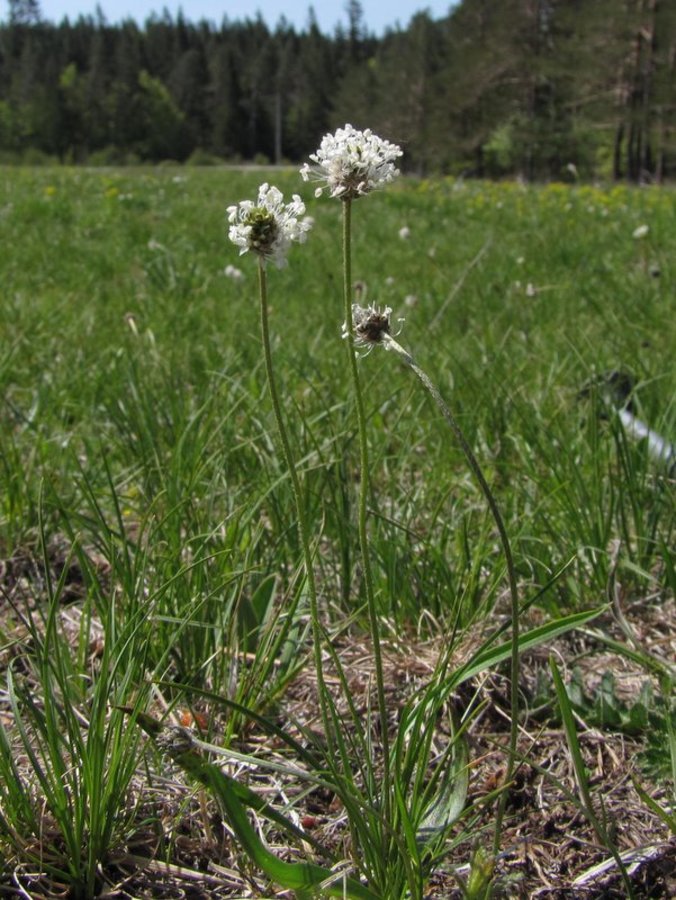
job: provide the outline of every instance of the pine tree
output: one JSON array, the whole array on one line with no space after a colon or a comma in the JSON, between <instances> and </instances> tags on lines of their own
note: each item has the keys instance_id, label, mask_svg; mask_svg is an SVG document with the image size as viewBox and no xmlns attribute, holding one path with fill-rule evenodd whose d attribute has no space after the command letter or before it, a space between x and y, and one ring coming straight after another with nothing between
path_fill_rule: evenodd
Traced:
<instances>
[{"instance_id":1,"label":"pine tree","mask_svg":"<svg viewBox=\"0 0 676 900\"><path fill-rule=\"evenodd\" d=\"M42 20L42 16L40 8L39 0L8 0L9 12L9 23L13 26L30 26L39 24Z\"/></svg>"},{"instance_id":2,"label":"pine tree","mask_svg":"<svg viewBox=\"0 0 676 900\"><path fill-rule=\"evenodd\" d=\"M132 20L110 27L101 13L55 26L43 21L38 0L9 0L9 19L0 28L0 146L19 154L32 147L60 157L81 159L114 143L122 156L186 158L197 146L229 158L264 156L275 161L304 159L328 129L348 122L378 131L407 146L406 164L415 171L463 171L483 175L521 175L528 178L560 178L572 162L582 174L657 181L676 173L676 2L669 0L460 0L440 22L423 13L378 39L368 34L361 2L350 0L345 4L346 21L330 36L321 33L311 9L306 28L298 34L283 18L272 33L260 16L244 22L190 23L182 14L151 16L142 29Z\"/></svg>"}]
</instances>

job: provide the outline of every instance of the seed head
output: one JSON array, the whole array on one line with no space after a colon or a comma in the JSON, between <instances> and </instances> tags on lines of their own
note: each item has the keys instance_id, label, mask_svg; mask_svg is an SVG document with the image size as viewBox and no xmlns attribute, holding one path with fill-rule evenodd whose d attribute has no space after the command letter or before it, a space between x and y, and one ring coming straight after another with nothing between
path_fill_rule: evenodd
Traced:
<instances>
[{"instance_id":1,"label":"seed head","mask_svg":"<svg viewBox=\"0 0 676 900\"><path fill-rule=\"evenodd\" d=\"M386 306L382 310L373 305L362 307L357 304L352 304L352 321L355 343L360 346L371 347L376 344L382 343L385 336L390 335L391 325L390 319L392 311L390 307ZM342 329L342 337L347 338L350 332L348 324L344 323Z\"/></svg>"}]
</instances>

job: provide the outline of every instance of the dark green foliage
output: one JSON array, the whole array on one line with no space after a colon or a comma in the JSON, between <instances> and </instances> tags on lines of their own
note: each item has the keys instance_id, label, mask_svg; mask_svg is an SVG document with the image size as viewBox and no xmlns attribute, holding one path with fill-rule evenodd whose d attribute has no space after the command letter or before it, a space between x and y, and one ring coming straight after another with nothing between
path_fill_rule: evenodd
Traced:
<instances>
[{"instance_id":1,"label":"dark green foliage","mask_svg":"<svg viewBox=\"0 0 676 900\"><path fill-rule=\"evenodd\" d=\"M42 20L34 0L12 0L8 23L0 27L0 152L8 159L24 159L30 149L64 161L111 160L186 160L196 151L225 160L297 161L306 158L327 130L347 122L376 131L403 145L408 171L556 179L602 176L642 181L673 176L676 166L676 9L672 3L631 0L505 0L501 3L461 0L444 19L433 21L426 11L415 15L406 28L387 31L380 39L369 34L359 3L347 4L348 28L338 27L332 37L321 33L313 16L300 34L283 19L273 31L259 18L242 22L192 23L167 13L149 18L142 27L129 20L111 28L101 16L53 25Z\"/></svg>"},{"instance_id":2,"label":"dark green foliage","mask_svg":"<svg viewBox=\"0 0 676 900\"><path fill-rule=\"evenodd\" d=\"M619 698L616 691L615 677L612 671L602 672L600 682L592 693L585 688L583 676L580 669L576 667L566 688L569 701L575 711L581 715L586 723L604 730L618 730L630 735L639 735L647 732L652 721L654 723L661 700L654 698L650 682L647 677L637 696L626 702ZM534 701L549 705L553 698L551 685L543 672L538 689L540 695ZM664 734L664 722L659 733Z\"/></svg>"}]
</instances>

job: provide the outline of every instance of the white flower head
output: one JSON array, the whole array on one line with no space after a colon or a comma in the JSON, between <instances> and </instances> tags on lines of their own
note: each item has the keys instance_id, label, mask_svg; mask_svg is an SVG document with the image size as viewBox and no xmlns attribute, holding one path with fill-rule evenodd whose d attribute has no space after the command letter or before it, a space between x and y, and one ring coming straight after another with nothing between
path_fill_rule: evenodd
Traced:
<instances>
[{"instance_id":1,"label":"white flower head","mask_svg":"<svg viewBox=\"0 0 676 900\"><path fill-rule=\"evenodd\" d=\"M401 240L408 240L411 235L411 229L405 225L401 228L400 228L398 233Z\"/></svg>"},{"instance_id":2,"label":"white flower head","mask_svg":"<svg viewBox=\"0 0 676 900\"><path fill-rule=\"evenodd\" d=\"M385 349L389 349L388 339L391 333L391 317L392 309L388 306L381 309L374 305L362 307L358 304L352 304L352 328L356 345L366 347L367 351L377 344L383 344ZM348 338L351 329L346 321L342 327L342 338Z\"/></svg>"},{"instance_id":3,"label":"white flower head","mask_svg":"<svg viewBox=\"0 0 676 900\"><path fill-rule=\"evenodd\" d=\"M648 224L642 224L636 228L633 232L633 238L637 240L641 240L645 238L648 234L650 230Z\"/></svg>"},{"instance_id":4,"label":"white flower head","mask_svg":"<svg viewBox=\"0 0 676 900\"><path fill-rule=\"evenodd\" d=\"M299 170L304 181L312 179L325 183L315 190L315 196L320 197L326 187L330 196L346 200L362 196L394 180L399 173L393 162L403 154L398 146L378 137L369 130L359 131L349 124L333 133L325 135L317 152L309 155L314 165L307 163Z\"/></svg>"},{"instance_id":5,"label":"white flower head","mask_svg":"<svg viewBox=\"0 0 676 900\"><path fill-rule=\"evenodd\" d=\"M245 200L236 205L228 207L228 219L230 223L229 239L240 248L240 255L250 251L256 254L265 261L272 258L279 268L285 267L287 254L292 242L304 243L312 224L303 218L306 207L298 195L293 195L291 203L285 204L282 191L265 183L260 186L256 203Z\"/></svg>"}]
</instances>

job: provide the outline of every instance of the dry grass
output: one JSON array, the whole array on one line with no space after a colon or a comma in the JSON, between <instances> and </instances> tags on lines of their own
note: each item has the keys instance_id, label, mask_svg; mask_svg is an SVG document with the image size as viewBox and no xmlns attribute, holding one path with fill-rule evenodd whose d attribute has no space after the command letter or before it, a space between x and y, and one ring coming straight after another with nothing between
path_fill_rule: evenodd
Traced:
<instances>
[{"instance_id":1,"label":"dry grass","mask_svg":"<svg viewBox=\"0 0 676 900\"><path fill-rule=\"evenodd\" d=\"M527 713L521 728L520 749L523 759L510 795L498 871L504 896L531 898L609 898L626 896L616 868L575 801L576 778L562 729L553 724L553 708L531 708L553 652L565 672L576 662L590 697L608 670L615 674L618 696L626 705L635 701L649 676L641 666L611 652L591 634L574 634L523 656L521 692ZM102 898L209 898L282 897L252 870L232 839L212 799L188 786L179 768L165 769L151 750L140 766L128 800L138 826L126 845L112 853L102 873ZM597 814L603 816L626 863L638 898L676 897L676 839L640 799L632 780L633 774L657 801L668 805L666 791L638 768L638 755L645 747L645 735L634 737L590 726L579 717L579 736ZM501 784L509 722L507 682L499 671L467 681L451 701L458 716L471 705L482 707L469 726L471 777L468 804L476 815L475 842L489 846L496 788ZM232 762L229 769L281 808L292 802L295 821L322 844L349 858L349 831L337 798L293 779ZM1 662L4 671L9 659L31 651L29 632L21 621L44 601L44 579L40 564L28 553L3 562L0 625L4 638ZM398 709L431 677L445 648L442 640L422 642L411 636L384 644L392 735L397 729ZM645 650L668 662L676 656L676 603L653 598L653 603L635 601L625 607L622 628L630 627ZM367 637L343 634L335 645L355 705L367 717L373 709L374 662ZM309 666L290 686L277 711L278 721L300 740L306 731L321 732L314 671ZM39 867L8 856L0 882L0 894L37 898L67 897L66 888L41 875ZM456 847L430 883L428 898L461 897L453 871L466 874L472 849L466 842ZM194 728L208 727L210 741L217 744L224 725L219 712L204 706L191 710L172 709L169 719ZM61 611L63 626L77 632L81 602L81 572L71 563ZM233 745L242 752L289 763L289 757L275 741L253 728ZM462 664L483 636L478 633L466 637L454 656L454 663ZM624 632L611 615L596 626L620 641ZM274 852L290 860L301 851L274 844L274 831L265 836ZM50 550L50 561L56 573L66 562L62 547L56 543ZM15 729L10 708L3 695L0 706L3 725L11 735ZM327 683L340 697L339 680L327 654L325 674ZM441 748L450 737L441 718L435 739ZM157 691L155 714L166 713L162 695ZM52 824L45 816L44 836L48 838ZM22 761L29 780L28 759Z\"/></svg>"}]
</instances>

